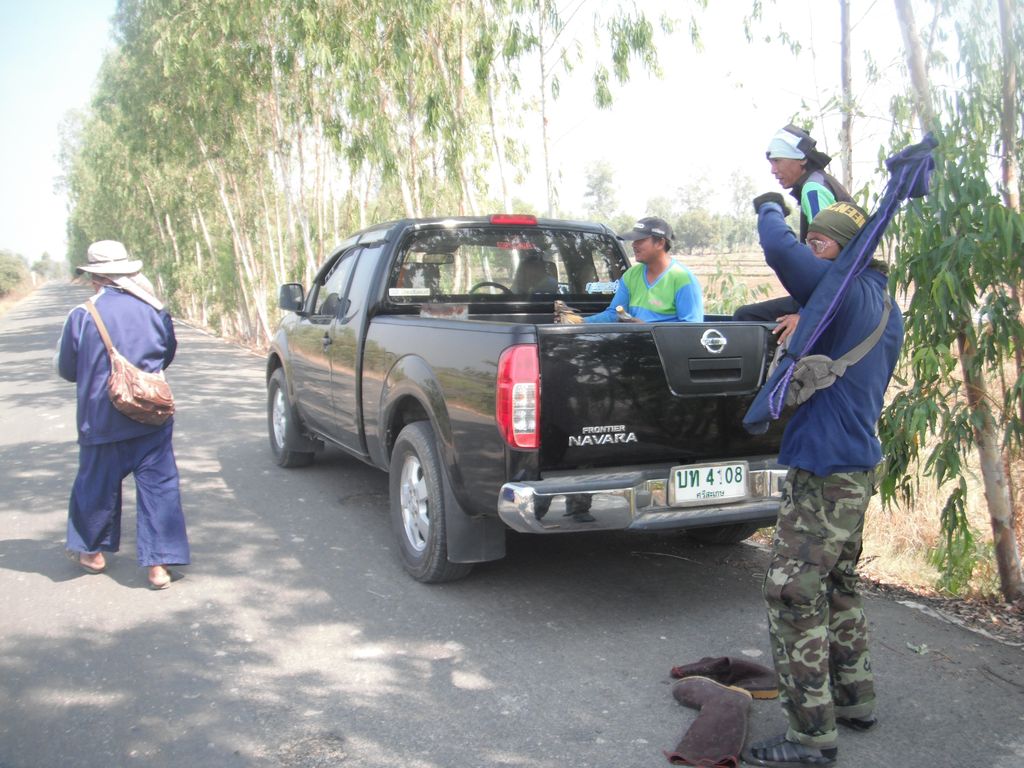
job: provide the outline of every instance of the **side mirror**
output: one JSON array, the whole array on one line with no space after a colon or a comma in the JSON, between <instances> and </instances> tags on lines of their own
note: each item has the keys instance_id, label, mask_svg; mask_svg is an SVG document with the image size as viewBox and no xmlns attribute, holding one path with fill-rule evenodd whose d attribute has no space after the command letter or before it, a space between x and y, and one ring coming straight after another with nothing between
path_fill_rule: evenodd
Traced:
<instances>
[{"instance_id":1,"label":"side mirror","mask_svg":"<svg viewBox=\"0 0 1024 768\"><path fill-rule=\"evenodd\" d=\"M302 285L298 283L287 283L280 286L278 305L280 309L298 313L302 311L304 300L304 290Z\"/></svg>"}]
</instances>

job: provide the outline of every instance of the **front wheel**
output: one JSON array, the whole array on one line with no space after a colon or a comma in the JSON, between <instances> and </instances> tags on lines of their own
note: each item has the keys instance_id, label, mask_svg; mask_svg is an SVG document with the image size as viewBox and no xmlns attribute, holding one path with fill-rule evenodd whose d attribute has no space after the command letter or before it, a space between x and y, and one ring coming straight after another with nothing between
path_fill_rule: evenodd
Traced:
<instances>
[{"instance_id":1,"label":"front wheel","mask_svg":"<svg viewBox=\"0 0 1024 768\"><path fill-rule=\"evenodd\" d=\"M287 384L283 370L278 368L272 375L268 384L268 401L267 412L269 441L276 462L280 467L290 468L310 465L314 458L314 452L296 451L289 448L299 436L300 426L297 416L287 394Z\"/></svg>"},{"instance_id":2,"label":"front wheel","mask_svg":"<svg viewBox=\"0 0 1024 768\"><path fill-rule=\"evenodd\" d=\"M445 510L442 468L438 459L433 431L428 422L414 422L403 429L397 438L391 458L389 482L391 521L403 566L415 580L426 583L438 583L456 580L468 574L472 565L448 562L445 526Z\"/></svg>"}]
</instances>

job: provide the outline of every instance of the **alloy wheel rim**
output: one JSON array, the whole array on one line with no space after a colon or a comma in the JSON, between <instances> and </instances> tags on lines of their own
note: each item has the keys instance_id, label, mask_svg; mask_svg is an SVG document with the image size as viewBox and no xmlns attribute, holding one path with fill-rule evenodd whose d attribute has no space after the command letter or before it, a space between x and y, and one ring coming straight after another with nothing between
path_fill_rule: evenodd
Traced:
<instances>
[{"instance_id":1,"label":"alloy wheel rim","mask_svg":"<svg viewBox=\"0 0 1024 768\"><path fill-rule=\"evenodd\" d=\"M278 388L273 401L272 420L275 443L279 450L283 450L287 425L287 415L285 399L283 390Z\"/></svg>"},{"instance_id":2,"label":"alloy wheel rim","mask_svg":"<svg viewBox=\"0 0 1024 768\"><path fill-rule=\"evenodd\" d=\"M429 507L426 479L419 458L410 454L406 458L403 464L400 480L400 499L403 527L408 544L418 553L423 552L426 548L430 530Z\"/></svg>"}]
</instances>

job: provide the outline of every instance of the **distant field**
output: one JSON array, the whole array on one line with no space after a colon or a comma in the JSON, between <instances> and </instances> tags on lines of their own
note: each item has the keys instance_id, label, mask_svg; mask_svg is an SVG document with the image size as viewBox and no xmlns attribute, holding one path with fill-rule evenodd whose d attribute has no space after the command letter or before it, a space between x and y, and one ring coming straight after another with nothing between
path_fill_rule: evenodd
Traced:
<instances>
[{"instance_id":1,"label":"distant field","mask_svg":"<svg viewBox=\"0 0 1024 768\"><path fill-rule=\"evenodd\" d=\"M695 274L703 289L706 301L724 291L735 294L728 290L728 283L741 284L752 290L765 286L766 292L756 300L784 296L785 292L774 273L765 263L763 254L760 250L722 254L676 254L675 258L689 268Z\"/></svg>"},{"instance_id":2,"label":"distant field","mask_svg":"<svg viewBox=\"0 0 1024 768\"><path fill-rule=\"evenodd\" d=\"M750 289L765 286L768 292L761 298L773 298L785 295L785 291L775 274L765 263L763 254L760 250L722 254L674 254L675 258L693 271L707 294L714 294L721 286L723 279L727 280L730 276ZM897 305L905 312L909 306L909 295L900 294L896 298Z\"/></svg>"},{"instance_id":3,"label":"distant field","mask_svg":"<svg viewBox=\"0 0 1024 768\"><path fill-rule=\"evenodd\" d=\"M765 263L764 256L761 251L748 251L724 254L675 254L675 258L687 266L698 276L712 276L720 269L730 272L738 277L753 279L763 282L768 281L776 281L774 273Z\"/></svg>"}]
</instances>

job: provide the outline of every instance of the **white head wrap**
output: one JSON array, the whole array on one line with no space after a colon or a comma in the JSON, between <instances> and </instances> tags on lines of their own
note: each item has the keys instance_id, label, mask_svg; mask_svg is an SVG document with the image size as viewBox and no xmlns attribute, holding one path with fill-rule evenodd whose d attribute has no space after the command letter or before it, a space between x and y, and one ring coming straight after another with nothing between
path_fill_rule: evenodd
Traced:
<instances>
[{"instance_id":1,"label":"white head wrap","mask_svg":"<svg viewBox=\"0 0 1024 768\"><path fill-rule=\"evenodd\" d=\"M770 141L767 151L767 155L769 159L781 159L786 158L800 160L806 158L806 154L797 147L802 138L784 129L778 131Z\"/></svg>"}]
</instances>

